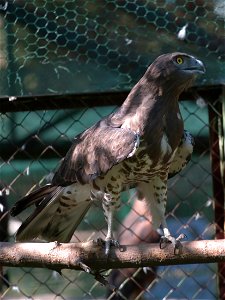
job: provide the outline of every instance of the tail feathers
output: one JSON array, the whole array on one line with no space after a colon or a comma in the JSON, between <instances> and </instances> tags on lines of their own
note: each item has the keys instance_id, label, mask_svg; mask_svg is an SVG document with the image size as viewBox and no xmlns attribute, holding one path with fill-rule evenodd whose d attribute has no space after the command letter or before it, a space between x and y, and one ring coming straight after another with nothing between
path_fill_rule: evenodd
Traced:
<instances>
[{"instance_id":1,"label":"tail feathers","mask_svg":"<svg viewBox=\"0 0 225 300\"><path fill-rule=\"evenodd\" d=\"M45 240L52 241L56 241L64 243L66 243L70 241L76 229L85 216L91 205L91 202L81 202L75 207L71 207L69 211L62 214L63 213L58 213L58 209L55 214L52 218L48 225L42 233L42 238Z\"/></svg>"},{"instance_id":2,"label":"tail feathers","mask_svg":"<svg viewBox=\"0 0 225 300\"><path fill-rule=\"evenodd\" d=\"M55 191L57 187L50 184L44 185L46 186L41 187L33 192L32 192L18 201L17 201L15 205L11 208L10 213L13 216L15 216L19 214L27 208L34 204L37 206L38 206L43 199L52 195Z\"/></svg>"},{"instance_id":3,"label":"tail feathers","mask_svg":"<svg viewBox=\"0 0 225 300\"><path fill-rule=\"evenodd\" d=\"M44 192L44 198L37 197L33 199L31 198L28 205L23 205L22 204L20 208L20 203L24 204L22 198L14 207L17 214L22 211L27 207L37 202L36 198L40 204L36 207L35 211L25 220L19 228L16 234L16 241L22 241L31 240L40 236L42 232L49 222L49 218L52 218L58 207L57 199L61 193L64 187L56 187L55 185L54 190L52 186L51 192L47 196Z\"/></svg>"},{"instance_id":4,"label":"tail feathers","mask_svg":"<svg viewBox=\"0 0 225 300\"><path fill-rule=\"evenodd\" d=\"M31 240L36 238L40 238L47 241L69 242L74 232L84 217L91 205L91 201L85 197L83 199L79 193L80 199L74 199L74 197L69 198L64 196L64 187L50 186L46 186L20 200L13 208L13 215L17 214L32 204L38 204L33 212L21 225L16 234L16 240L21 242Z\"/></svg>"}]
</instances>

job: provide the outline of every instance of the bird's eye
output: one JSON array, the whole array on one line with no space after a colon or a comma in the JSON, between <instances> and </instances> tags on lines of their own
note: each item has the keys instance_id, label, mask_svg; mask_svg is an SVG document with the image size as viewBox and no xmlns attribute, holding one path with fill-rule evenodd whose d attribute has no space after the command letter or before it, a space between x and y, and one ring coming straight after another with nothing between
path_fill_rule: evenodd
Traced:
<instances>
[{"instance_id":1,"label":"bird's eye","mask_svg":"<svg viewBox=\"0 0 225 300\"><path fill-rule=\"evenodd\" d=\"M178 64L182 64L183 62L183 58L182 57L178 57L177 56L176 61Z\"/></svg>"}]
</instances>

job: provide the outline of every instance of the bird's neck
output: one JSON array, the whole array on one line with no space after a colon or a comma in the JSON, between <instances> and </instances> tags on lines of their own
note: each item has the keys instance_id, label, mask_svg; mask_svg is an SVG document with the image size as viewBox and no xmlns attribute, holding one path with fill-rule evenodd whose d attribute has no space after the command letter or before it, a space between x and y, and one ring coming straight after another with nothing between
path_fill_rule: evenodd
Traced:
<instances>
[{"instance_id":1,"label":"bird's neck","mask_svg":"<svg viewBox=\"0 0 225 300\"><path fill-rule=\"evenodd\" d=\"M173 86L172 88L162 85L156 83L152 83L146 82L146 79L144 78L133 88L125 101L120 109L119 114L122 116L126 116L123 123L122 127L129 128L134 131L139 133L144 134L146 130L151 130L151 128L162 126L162 120L166 118L168 114L177 115L179 111L178 99L181 92Z\"/></svg>"}]
</instances>

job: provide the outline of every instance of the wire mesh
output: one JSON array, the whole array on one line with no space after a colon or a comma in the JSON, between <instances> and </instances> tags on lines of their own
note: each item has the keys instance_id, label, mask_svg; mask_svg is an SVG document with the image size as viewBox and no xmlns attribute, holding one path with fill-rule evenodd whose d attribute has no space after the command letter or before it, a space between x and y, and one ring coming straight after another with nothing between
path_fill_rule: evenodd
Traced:
<instances>
[{"instance_id":1,"label":"wire mesh","mask_svg":"<svg viewBox=\"0 0 225 300\"><path fill-rule=\"evenodd\" d=\"M2 116L1 137L5 149L10 149L2 152L1 175L7 188L7 198L10 205L24 195L30 188L47 180L68 148L74 135L88 127L114 108L102 107L97 109L41 111L9 113ZM212 178L209 155L210 150L208 141L209 133L207 106L203 108L193 102L187 101L181 103L182 114L185 121L185 127L193 133L196 141L195 152L191 162L185 170L169 182L168 211L167 217L171 230L176 236L183 231L190 240L207 239L213 238L215 234L214 201L212 190ZM126 270L117 271L117 282L122 277L123 281L118 284L124 286L124 298L127 294L126 287L131 281L135 282L133 290L138 289L137 297L171 299L169 298L217 299L218 295L217 284L217 268L215 264L202 265L165 267L160 267L152 271L148 269L146 274L140 269L135 271L125 278ZM4 287L3 299L21 298L46 299L82 299L102 298L105 294L105 289L88 275L75 271L63 271L63 278L54 271L26 268L17 269L7 268L8 288ZM132 241L132 235L138 235L143 230L147 230L146 237L140 239L143 241L152 238L152 242L158 242L158 233L151 234L150 224L145 224L146 228L139 228L143 223L140 215L140 208L135 191L123 194L124 205L117 215L117 235L122 243L125 232L129 230L128 237ZM105 235L106 226L101 207L93 207L76 232L73 241L81 241ZM9 228L12 235L20 220L10 219ZM136 214L131 223L126 223L128 217L134 207ZM129 239L125 238L127 244ZM116 275L112 275L112 280Z\"/></svg>"},{"instance_id":2,"label":"wire mesh","mask_svg":"<svg viewBox=\"0 0 225 300\"><path fill-rule=\"evenodd\" d=\"M207 69L207 76L197 82L200 86L220 84L224 79L223 70L225 47L223 38L224 24L223 1L184 0L168 1L64 1L60 0L48 1L37 0L33 1L15 0L11 1L0 1L0 69L1 73L0 94L7 95L12 103L18 96L113 91L129 90L143 73L150 62L161 53L179 50L194 54L205 62ZM224 276L215 264L205 264L144 269L114 270L109 272L109 280L120 289L118 294L108 291L91 277L83 272L67 270L63 272L63 277L53 270L28 268L5 268L0 271L0 285L3 299L185 299L219 299L218 278ZM76 135L115 109L115 105L96 107L88 105L71 109L57 109L57 102L54 110L27 111L26 107L19 112L6 112L1 115L0 137L1 141L1 177L0 214L6 212L6 202L10 206L32 188L48 181ZM191 161L185 170L169 181L169 190L167 210L167 219L174 236L184 232L189 240L210 239L215 237L217 222L214 216L215 209L209 140L211 127L207 109L215 109L215 118L222 118L221 112L217 110L218 103L222 103L222 97L209 103L199 96L196 101L184 101L180 103L185 126L195 137L195 151ZM158 242L159 235L145 218L136 192L132 190L122 194L123 206L117 215L115 230L119 240L128 244L143 241ZM82 222L73 237L73 241L81 241L105 235L106 227L102 211L100 206L94 206ZM9 219L7 238L7 218L1 218L1 240L12 239L21 219ZM218 130L213 128L219 136Z\"/></svg>"},{"instance_id":3,"label":"wire mesh","mask_svg":"<svg viewBox=\"0 0 225 300\"><path fill-rule=\"evenodd\" d=\"M47 1L37 0L31 1L17 0L7 1L1 0L0 8L1 54L1 68L4 78L1 88L1 94L15 96L28 94L47 94L102 91L130 89L143 73L150 62L161 53L172 52L179 50L196 55L206 63L208 72L201 84L221 83L223 75L225 46L224 41L224 1L185 0L169 1L162 0L154 1L139 0L135 1L107 1L103 0L95 1L77 1L61 0Z\"/></svg>"}]
</instances>

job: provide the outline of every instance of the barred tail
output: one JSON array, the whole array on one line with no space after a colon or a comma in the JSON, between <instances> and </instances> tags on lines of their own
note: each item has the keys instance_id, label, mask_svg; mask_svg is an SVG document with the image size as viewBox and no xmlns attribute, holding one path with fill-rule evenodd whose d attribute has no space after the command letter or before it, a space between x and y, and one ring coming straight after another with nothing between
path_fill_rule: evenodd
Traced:
<instances>
[{"instance_id":1,"label":"barred tail","mask_svg":"<svg viewBox=\"0 0 225 300\"><path fill-rule=\"evenodd\" d=\"M38 238L43 239L48 241L69 242L75 230L84 217L91 205L91 201L83 201L82 197L80 202L72 198L67 200L63 197L64 189L66 188L60 186L46 185L26 196L16 203L11 210L11 215L15 216L30 206L34 204L36 205L34 212L25 220L19 228L16 234L16 241L26 241Z\"/></svg>"}]
</instances>

